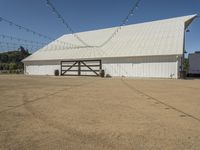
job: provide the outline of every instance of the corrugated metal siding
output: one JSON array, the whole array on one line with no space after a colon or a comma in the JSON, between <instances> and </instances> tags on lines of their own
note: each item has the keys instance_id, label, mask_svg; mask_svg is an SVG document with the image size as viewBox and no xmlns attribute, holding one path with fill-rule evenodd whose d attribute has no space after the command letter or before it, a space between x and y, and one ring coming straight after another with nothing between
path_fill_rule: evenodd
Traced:
<instances>
[{"instance_id":1,"label":"corrugated metal siding","mask_svg":"<svg viewBox=\"0 0 200 150\"><path fill-rule=\"evenodd\" d=\"M35 62L26 62L25 65L25 74L30 75L54 75L54 70L58 69L59 71L60 69L60 62L56 61L39 61Z\"/></svg>"},{"instance_id":2,"label":"corrugated metal siding","mask_svg":"<svg viewBox=\"0 0 200 150\"><path fill-rule=\"evenodd\" d=\"M57 40L49 44L24 60L25 61L49 60L76 59L91 59L95 58L116 57L125 57L161 55L179 55L183 53L184 40L185 24L188 20L192 20L196 15L187 16L150 22L132 25L124 26L122 28L114 38L107 44L103 47L99 48L88 48L72 49L68 49L57 46L58 41L65 41L76 45L80 45L79 41L71 34L63 36ZM99 45L103 43L116 29L117 27L105 29L92 31L77 33L80 37L90 45Z\"/></svg>"},{"instance_id":3,"label":"corrugated metal siding","mask_svg":"<svg viewBox=\"0 0 200 150\"><path fill-rule=\"evenodd\" d=\"M105 71L106 74L110 74L111 76L115 76L136 77L147 77L168 78L178 78L178 62L176 57L175 55L173 56L159 56L139 57L119 58L112 58L102 59L102 66ZM41 61L39 62L35 62L26 64L26 72L27 74L36 75L53 75L55 69L59 69L60 71L60 63L51 61L45 62ZM91 74L86 72L81 74Z\"/></svg>"},{"instance_id":4,"label":"corrugated metal siding","mask_svg":"<svg viewBox=\"0 0 200 150\"><path fill-rule=\"evenodd\" d=\"M193 54L189 54L189 73L192 74L200 74L200 53L195 53Z\"/></svg>"},{"instance_id":5,"label":"corrugated metal siding","mask_svg":"<svg viewBox=\"0 0 200 150\"><path fill-rule=\"evenodd\" d=\"M157 56L159 57L154 57L126 58L105 59L102 60L103 65L103 69L104 69L106 74L110 74L112 76L117 76L136 77L147 77L166 78L178 78L178 61L176 60L176 56Z\"/></svg>"},{"instance_id":6,"label":"corrugated metal siding","mask_svg":"<svg viewBox=\"0 0 200 150\"><path fill-rule=\"evenodd\" d=\"M59 70L60 70L60 66L58 65L26 65L26 73L24 74L31 75L54 75L54 70L58 69Z\"/></svg>"}]
</instances>

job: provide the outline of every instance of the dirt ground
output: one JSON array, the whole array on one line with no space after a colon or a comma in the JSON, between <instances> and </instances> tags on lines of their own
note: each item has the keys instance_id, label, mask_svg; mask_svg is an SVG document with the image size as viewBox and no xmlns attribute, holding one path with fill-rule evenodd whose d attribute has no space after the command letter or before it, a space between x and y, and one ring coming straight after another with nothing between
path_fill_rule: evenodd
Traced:
<instances>
[{"instance_id":1,"label":"dirt ground","mask_svg":"<svg viewBox=\"0 0 200 150\"><path fill-rule=\"evenodd\" d=\"M128 79L122 78L108 79L85 77L51 77L12 75L0 75L0 150L34 150L38 149L45 150L65 149L74 150L149 150L200 150L200 80L173 80L151 79Z\"/></svg>"}]
</instances>

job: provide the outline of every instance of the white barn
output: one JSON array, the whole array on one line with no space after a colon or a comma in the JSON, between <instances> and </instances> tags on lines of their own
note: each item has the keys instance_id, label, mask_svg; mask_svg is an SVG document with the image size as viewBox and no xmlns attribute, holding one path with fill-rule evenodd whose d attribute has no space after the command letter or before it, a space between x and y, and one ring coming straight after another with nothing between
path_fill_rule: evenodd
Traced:
<instances>
[{"instance_id":1,"label":"white barn","mask_svg":"<svg viewBox=\"0 0 200 150\"><path fill-rule=\"evenodd\" d=\"M119 31L114 38L112 38L104 47L96 47L74 48L72 45L71 49L61 42L66 42L82 46L84 45L76 39L72 34L65 35L45 46L23 60L26 75L54 75L54 71L57 70L63 75L86 75L95 74L95 72L102 68L105 72L111 76L140 77L170 78L179 78L179 70L181 66L182 57L184 56L185 36L185 31L197 15L190 15L181 17L149 22L124 26ZM117 27L112 27L114 28L103 29L78 33L76 34L83 40L90 45L100 45L115 31ZM62 62L64 61L72 61L70 62ZM90 60L97 60L94 62Z\"/></svg>"}]
</instances>

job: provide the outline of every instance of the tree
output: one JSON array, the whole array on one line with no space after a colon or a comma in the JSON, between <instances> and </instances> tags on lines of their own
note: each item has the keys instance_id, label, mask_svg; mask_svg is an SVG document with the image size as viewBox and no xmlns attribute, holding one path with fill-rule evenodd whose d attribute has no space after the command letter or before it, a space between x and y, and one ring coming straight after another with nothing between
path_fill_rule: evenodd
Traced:
<instances>
[{"instance_id":1,"label":"tree","mask_svg":"<svg viewBox=\"0 0 200 150\"><path fill-rule=\"evenodd\" d=\"M23 63L21 61L25 58L30 55L29 51L23 47L21 46L17 49L19 50L14 51L4 52L5 53L0 53L0 70L14 70L18 69L23 70Z\"/></svg>"},{"instance_id":2,"label":"tree","mask_svg":"<svg viewBox=\"0 0 200 150\"><path fill-rule=\"evenodd\" d=\"M0 62L5 63L8 61L8 56L6 54L2 53L1 55L0 53Z\"/></svg>"},{"instance_id":3,"label":"tree","mask_svg":"<svg viewBox=\"0 0 200 150\"><path fill-rule=\"evenodd\" d=\"M16 63L10 63L9 66L9 70L16 70L17 68L17 67Z\"/></svg>"},{"instance_id":4,"label":"tree","mask_svg":"<svg viewBox=\"0 0 200 150\"><path fill-rule=\"evenodd\" d=\"M21 47L17 49L21 52L21 54L23 57L24 58L30 55L29 51L27 50L29 49L25 49L23 46L19 46Z\"/></svg>"},{"instance_id":5,"label":"tree","mask_svg":"<svg viewBox=\"0 0 200 150\"><path fill-rule=\"evenodd\" d=\"M183 62L184 68L184 70L188 72L189 68L189 61L186 57L186 59L184 59L184 64Z\"/></svg>"}]
</instances>

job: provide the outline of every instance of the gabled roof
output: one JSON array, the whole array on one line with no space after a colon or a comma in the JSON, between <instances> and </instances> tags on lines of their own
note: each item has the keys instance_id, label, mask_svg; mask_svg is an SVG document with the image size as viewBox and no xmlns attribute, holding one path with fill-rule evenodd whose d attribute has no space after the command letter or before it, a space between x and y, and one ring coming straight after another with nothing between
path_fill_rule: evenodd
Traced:
<instances>
[{"instance_id":1,"label":"gabled roof","mask_svg":"<svg viewBox=\"0 0 200 150\"><path fill-rule=\"evenodd\" d=\"M57 40L52 42L31 55L23 60L24 61L50 60L58 60L89 59L100 58L123 57L148 56L163 55L179 55L183 54L184 44L184 34L185 30L197 15L190 15L186 16L168 19L137 24L129 25L122 27L114 38L104 46L100 48L96 47L96 48L92 47L82 48L77 49L71 48L64 48L62 45L58 47L58 41L62 41L70 43L77 45L84 46L71 34L64 35ZM115 31L117 27L110 28L97 30L77 33L77 35L83 39L87 44L92 45L100 45Z\"/></svg>"}]
</instances>

